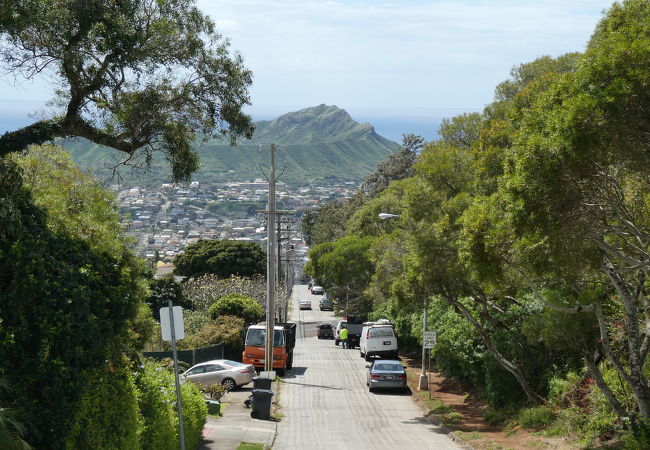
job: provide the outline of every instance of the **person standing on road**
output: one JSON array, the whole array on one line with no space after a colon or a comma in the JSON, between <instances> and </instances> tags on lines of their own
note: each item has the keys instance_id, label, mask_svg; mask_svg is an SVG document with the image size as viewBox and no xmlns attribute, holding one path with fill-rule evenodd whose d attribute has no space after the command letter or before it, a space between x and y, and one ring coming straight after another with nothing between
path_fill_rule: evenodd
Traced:
<instances>
[{"instance_id":1,"label":"person standing on road","mask_svg":"<svg viewBox=\"0 0 650 450\"><path fill-rule=\"evenodd\" d=\"M344 326L343 325L340 331L340 336L339 336L342 343L342 348L345 349L349 348L348 335L348 331L346 327Z\"/></svg>"}]
</instances>

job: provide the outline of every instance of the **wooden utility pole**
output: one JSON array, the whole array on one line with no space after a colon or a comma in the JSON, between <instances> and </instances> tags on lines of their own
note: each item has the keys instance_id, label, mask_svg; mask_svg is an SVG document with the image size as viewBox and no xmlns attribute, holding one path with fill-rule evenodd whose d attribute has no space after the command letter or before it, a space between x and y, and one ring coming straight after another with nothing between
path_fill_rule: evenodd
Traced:
<instances>
[{"instance_id":1,"label":"wooden utility pole","mask_svg":"<svg viewBox=\"0 0 650 450\"><path fill-rule=\"evenodd\" d=\"M273 366L274 331L275 321L275 257L276 259L275 250L276 240L275 231L276 212L275 189L275 144L271 144L270 149L270 166L269 179L267 228L267 296L266 329L265 364L265 371L273 371Z\"/></svg>"}]
</instances>

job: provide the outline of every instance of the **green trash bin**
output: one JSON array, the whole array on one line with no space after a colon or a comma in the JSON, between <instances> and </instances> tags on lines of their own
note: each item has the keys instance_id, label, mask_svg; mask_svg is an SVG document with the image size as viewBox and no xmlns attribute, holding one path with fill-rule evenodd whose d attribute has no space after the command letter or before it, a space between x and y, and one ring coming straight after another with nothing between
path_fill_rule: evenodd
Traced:
<instances>
[{"instance_id":1,"label":"green trash bin","mask_svg":"<svg viewBox=\"0 0 650 450\"><path fill-rule=\"evenodd\" d=\"M258 377L260 376L253 378L253 387L254 389L258 389L271 390L272 379L264 377Z\"/></svg>"},{"instance_id":2,"label":"green trash bin","mask_svg":"<svg viewBox=\"0 0 650 450\"><path fill-rule=\"evenodd\" d=\"M265 420L269 420L271 411L272 396L274 395L273 391L265 389L253 389L253 409L252 413L253 417L258 419Z\"/></svg>"}]
</instances>

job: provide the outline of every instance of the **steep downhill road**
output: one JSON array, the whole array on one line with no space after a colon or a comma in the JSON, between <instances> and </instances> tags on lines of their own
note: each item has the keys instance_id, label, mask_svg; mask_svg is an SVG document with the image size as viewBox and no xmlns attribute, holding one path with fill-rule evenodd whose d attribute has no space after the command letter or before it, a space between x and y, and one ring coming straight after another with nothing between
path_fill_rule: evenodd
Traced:
<instances>
[{"instance_id":1,"label":"steep downhill road","mask_svg":"<svg viewBox=\"0 0 650 450\"><path fill-rule=\"evenodd\" d=\"M304 330L304 334L299 333L295 350L294 367L283 379L280 396L283 418L279 425L273 449L353 449L357 450L368 449L456 449L461 448L444 434L442 430L428 421L412 400L409 393L391 392L369 393L366 384L366 362L360 357L358 349L346 350L334 345L333 340L318 340L315 336L315 324L320 321L335 321L333 313L318 311L318 296L311 296L304 285L294 286L292 320L299 323L299 330ZM312 299L314 311L299 311L297 304L299 297Z\"/></svg>"}]
</instances>

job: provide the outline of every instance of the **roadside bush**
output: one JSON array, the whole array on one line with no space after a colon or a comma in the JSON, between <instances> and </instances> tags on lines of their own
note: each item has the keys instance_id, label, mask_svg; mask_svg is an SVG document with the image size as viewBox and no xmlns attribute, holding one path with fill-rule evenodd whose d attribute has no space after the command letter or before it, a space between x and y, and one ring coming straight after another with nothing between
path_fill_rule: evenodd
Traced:
<instances>
[{"instance_id":1,"label":"roadside bush","mask_svg":"<svg viewBox=\"0 0 650 450\"><path fill-rule=\"evenodd\" d=\"M244 319L234 316L219 316L214 322L206 324L199 332L180 341L180 348L187 349L204 347L217 344L221 344L227 347L237 349L243 352L243 337L245 326Z\"/></svg>"},{"instance_id":2,"label":"roadside bush","mask_svg":"<svg viewBox=\"0 0 650 450\"><path fill-rule=\"evenodd\" d=\"M183 418L185 445L187 449L193 449L197 448L201 441L203 436L203 428L206 422L207 416L207 407L203 393L192 383L184 383L181 388L181 398L183 410Z\"/></svg>"},{"instance_id":3,"label":"roadside bush","mask_svg":"<svg viewBox=\"0 0 650 450\"><path fill-rule=\"evenodd\" d=\"M149 361L145 361L142 368L136 379L136 383L140 393L138 400L142 421L142 426L140 436L140 444L143 449L160 450L173 449L177 447L175 418L172 405L174 396L173 391L173 379L169 372L159 364Z\"/></svg>"},{"instance_id":4,"label":"roadside bush","mask_svg":"<svg viewBox=\"0 0 650 450\"><path fill-rule=\"evenodd\" d=\"M539 429L549 426L555 419L555 414L551 408L547 406L541 406L537 407L524 409L519 413L519 423L523 429Z\"/></svg>"},{"instance_id":5,"label":"roadside bush","mask_svg":"<svg viewBox=\"0 0 650 450\"><path fill-rule=\"evenodd\" d=\"M213 320L220 316L228 315L229 316L236 316L244 319L245 323L253 323L257 322L263 318L265 314L264 310L256 300L241 294L232 293L221 297L209 308L209 314Z\"/></svg>"},{"instance_id":6,"label":"roadside bush","mask_svg":"<svg viewBox=\"0 0 650 450\"><path fill-rule=\"evenodd\" d=\"M614 432L618 418L600 391L594 384L591 379L575 372L569 372L564 379L557 377L552 378L549 383L549 400L556 409L557 419L548 434L561 435L577 436L584 445L589 446L598 441L600 437ZM603 368L603 376L614 391L618 391L617 384L620 385L614 369ZM621 401L626 401L625 397L619 397Z\"/></svg>"},{"instance_id":7,"label":"roadside bush","mask_svg":"<svg viewBox=\"0 0 650 450\"><path fill-rule=\"evenodd\" d=\"M144 362L141 372L136 377L136 383L140 392L139 405L142 418L142 427L140 435L140 444L142 449L178 449L178 419L176 409L176 396L174 388L174 377L172 372L156 362L148 360ZM184 428L186 445L189 448L196 448L202 437L202 432L207 416L207 410L204 397L200 391L191 383L184 383L181 388L181 394L183 409Z\"/></svg>"},{"instance_id":8,"label":"roadside bush","mask_svg":"<svg viewBox=\"0 0 650 450\"><path fill-rule=\"evenodd\" d=\"M205 395L207 395L213 400L220 400L228 391L227 387L220 384L213 384L208 386L200 385L197 386L200 391Z\"/></svg>"},{"instance_id":9,"label":"roadside bush","mask_svg":"<svg viewBox=\"0 0 650 450\"><path fill-rule=\"evenodd\" d=\"M65 448L70 449L88 448L97 449L140 449L138 437L140 422L136 388L131 373L125 368L114 369L110 367L92 370L88 375L88 382L80 403L79 409L71 432L66 441Z\"/></svg>"}]
</instances>

